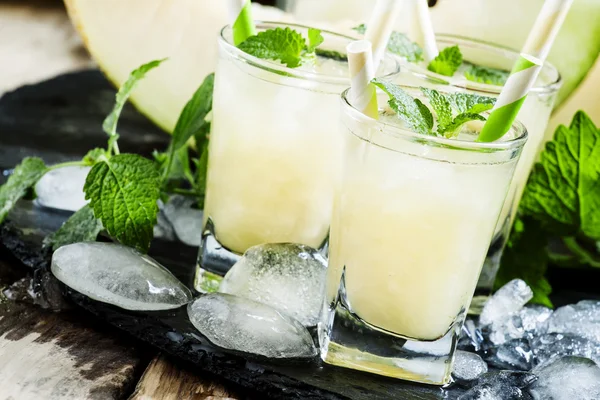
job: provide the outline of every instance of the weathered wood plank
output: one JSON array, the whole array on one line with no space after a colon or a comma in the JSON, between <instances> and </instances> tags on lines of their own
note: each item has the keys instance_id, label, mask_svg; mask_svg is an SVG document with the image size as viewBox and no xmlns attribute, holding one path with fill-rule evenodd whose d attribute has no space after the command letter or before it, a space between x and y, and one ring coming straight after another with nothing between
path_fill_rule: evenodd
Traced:
<instances>
[{"instance_id":1,"label":"weathered wood plank","mask_svg":"<svg viewBox=\"0 0 600 400\"><path fill-rule=\"evenodd\" d=\"M6 302L0 305L0 378L0 400L29 400L96 399L100 400L119 399L127 395L135 383L137 378L147 363L142 351L133 347L129 341L121 337L112 330L108 332L95 326L90 326L82 321L83 317L77 314L59 314L47 312L28 304L22 303Z\"/></svg>"},{"instance_id":2,"label":"weathered wood plank","mask_svg":"<svg viewBox=\"0 0 600 400\"><path fill-rule=\"evenodd\" d=\"M240 398L234 393L223 386L208 379L203 378L189 370L175 365L162 355L155 358L149 365L129 400L235 400Z\"/></svg>"}]
</instances>

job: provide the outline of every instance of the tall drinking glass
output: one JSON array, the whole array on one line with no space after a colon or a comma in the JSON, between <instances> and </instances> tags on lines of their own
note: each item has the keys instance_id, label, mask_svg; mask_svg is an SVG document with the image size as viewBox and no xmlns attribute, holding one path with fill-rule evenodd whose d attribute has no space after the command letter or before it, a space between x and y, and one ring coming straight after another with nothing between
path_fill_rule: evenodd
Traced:
<instances>
[{"instance_id":1,"label":"tall drinking glass","mask_svg":"<svg viewBox=\"0 0 600 400\"><path fill-rule=\"evenodd\" d=\"M545 133L556 98L562 82L559 72L550 63L545 63L538 79L517 117L527 128L529 138L517 165L514 177L488 252L478 285L477 295L474 301L475 308L482 304L491 292L500 263L502 252L505 246L530 172L535 162L540 149L546 140ZM498 97L503 87L466 80L464 76L464 67L453 77L442 76L428 71L425 65L402 62L403 73L398 75L396 83L406 85L424 86L441 90L451 90L492 97ZM518 51L476 40L450 35L437 35L437 42L440 50L450 46L458 45L465 61L481 66L497 68L509 71L519 56Z\"/></svg>"},{"instance_id":2,"label":"tall drinking glass","mask_svg":"<svg viewBox=\"0 0 600 400\"><path fill-rule=\"evenodd\" d=\"M212 128L210 141L203 237L200 249L196 285L198 290L207 289L203 285L211 281L212 274L224 275L247 248L258 244L288 242L304 244L319 249L326 243L330 224L333 194L333 182L339 170L339 95L350 83L347 61L334 53L318 57L313 64L294 69L288 68L278 62L260 59L243 52L232 44L232 30L226 26L218 40L219 57L215 79ZM345 48L354 39L323 31L325 41L319 48L345 54ZM391 76L397 73L399 67L396 59L388 56L382 64L380 76ZM286 24L264 23L257 26L259 32L267 29L291 27L307 37L308 27Z\"/></svg>"},{"instance_id":3,"label":"tall drinking glass","mask_svg":"<svg viewBox=\"0 0 600 400\"><path fill-rule=\"evenodd\" d=\"M464 129L456 140L418 134L407 130L396 116L390 117L382 115L378 121L366 116L349 105L346 91L342 97L342 174L336 186L330 241L326 299L319 329L322 359L327 363L413 381L442 385L449 382L454 351L465 314L471 300L481 268L527 134L522 124L516 123L502 141L491 143L476 143L476 133ZM411 94L425 102L418 90L409 90Z\"/></svg>"}]
</instances>

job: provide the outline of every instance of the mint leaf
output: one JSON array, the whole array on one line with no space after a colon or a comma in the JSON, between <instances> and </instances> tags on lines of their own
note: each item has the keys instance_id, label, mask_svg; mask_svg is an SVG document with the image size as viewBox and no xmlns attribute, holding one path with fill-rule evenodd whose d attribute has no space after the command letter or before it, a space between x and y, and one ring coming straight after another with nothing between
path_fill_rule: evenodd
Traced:
<instances>
[{"instance_id":1,"label":"mint leaf","mask_svg":"<svg viewBox=\"0 0 600 400\"><path fill-rule=\"evenodd\" d=\"M102 223L95 217L92 209L87 204L71 216L57 231L45 238L44 245L51 246L54 251L63 246L74 243L90 241L95 241L98 235L103 229Z\"/></svg>"},{"instance_id":2,"label":"mint leaf","mask_svg":"<svg viewBox=\"0 0 600 400\"><path fill-rule=\"evenodd\" d=\"M290 68L298 67L302 61L302 55L306 47L306 42L303 36L296 31L286 27L285 29L277 28L264 31L250 37L239 45L239 49L249 54L262 59L278 60Z\"/></svg>"},{"instance_id":3,"label":"mint leaf","mask_svg":"<svg viewBox=\"0 0 600 400\"><path fill-rule=\"evenodd\" d=\"M10 211L17 202L27 194L28 190L34 186L47 170L43 161L39 158L31 157L26 157L20 164L16 166L12 174L4 185L0 186L0 223L2 223Z\"/></svg>"},{"instance_id":4,"label":"mint leaf","mask_svg":"<svg viewBox=\"0 0 600 400\"><path fill-rule=\"evenodd\" d=\"M107 156L107 152L105 149L99 148L95 148L91 150L84 156L83 161L84 165L90 166L94 165L94 164Z\"/></svg>"},{"instance_id":5,"label":"mint leaf","mask_svg":"<svg viewBox=\"0 0 600 400\"><path fill-rule=\"evenodd\" d=\"M393 32L390 37L387 48L390 52L405 58L409 62L417 63L424 60L423 53L423 49L417 44L411 41L405 34L398 32Z\"/></svg>"},{"instance_id":6,"label":"mint leaf","mask_svg":"<svg viewBox=\"0 0 600 400\"><path fill-rule=\"evenodd\" d=\"M460 131L463 125L468 122L473 120L486 121L484 117L478 114L470 113L464 113L456 116L451 123L445 126L438 128L438 134L443 135L449 138L455 137Z\"/></svg>"},{"instance_id":7,"label":"mint leaf","mask_svg":"<svg viewBox=\"0 0 600 400\"><path fill-rule=\"evenodd\" d=\"M419 100L412 97L405 91L397 85L385 82L376 79L372 82L389 96L388 104L406 124L411 129L419 133L428 135L432 134L431 130L433 127L433 116L428 108Z\"/></svg>"},{"instance_id":8,"label":"mint leaf","mask_svg":"<svg viewBox=\"0 0 600 400\"><path fill-rule=\"evenodd\" d=\"M352 28L352 29L360 34L364 34L363 35L366 33L366 29L367 29L365 24L360 24L359 26Z\"/></svg>"},{"instance_id":9,"label":"mint leaf","mask_svg":"<svg viewBox=\"0 0 600 400\"><path fill-rule=\"evenodd\" d=\"M130 154L115 155L108 161L97 163L89 173L84 187L84 191L96 218L100 219L109 234L123 244L136 248L143 252L148 250L153 235L153 228L156 223L158 209L157 202L160 192L160 177L155 163L138 155Z\"/></svg>"},{"instance_id":10,"label":"mint leaf","mask_svg":"<svg viewBox=\"0 0 600 400\"><path fill-rule=\"evenodd\" d=\"M103 129L110 138L109 143L109 149L111 149L118 138L117 131L117 123L123 108L132 91L140 80L144 78L149 71L159 66L165 59L149 62L139 67L131 73L128 79L120 88L116 96L115 104L111 113L106 118L103 123Z\"/></svg>"},{"instance_id":11,"label":"mint leaf","mask_svg":"<svg viewBox=\"0 0 600 400\"><path fill-rule=\"evenodd\" d=\"M474 64L464 62L469 66L465 72L465 77L469 80L475 82L494 85L499 86L503 86L506 82L510 74L510 71L502 70L494 68L488 67L479 66Z\"/></svg>"},{"instance_id":12,"label":"mint leaf","mask_svg":"<svg viewBox=\"0 0 600 400\"><path fill-rule=\"evenodd\" d=\"M458 46L452 46L446 48L442 50L434 60L432 60L428 66L428 70L446 76L453 76L454 74L462 64L463 60L462 54Z\"/></svg>"},{"instance_id":13,"label":"mint leaf","mask_svg":"<svg viewBox=\"0 0 600 400\"><path fill-rule=\"evenodd\" d=\"M214 82L214 72L207 76L188 102L183 109L174 128L171 146L171 151L176 151L186 144L191 137L203 127L206 123L205 119L207 115L212 109Z\"/></svg>"},{"instance_id":14,"label":"mint leaf","mask_svg":"<svg viewBox=\"0 0 600 400\"><path fill-rule=\"evenodd\" d=\"M318 56L329 59L342 62L348 62L348 58L347 55L334 50L330 50L322 49L317 48L316 50L315 48L315 55Z\"/></svg>"},{"instance_id":15,"label":"mint leaf","mask_svg":"<svg viewBox=\"0 0 600 400\"><path fill-rule=\"evenodd\" d=\"M595 241L600 240L600 131L584 112L580 111L575 114L570 127L560 126L555 133L553 141L549 142L541 155L541 161L535 165L524 194L521 204L524 212L542 222L551 233L562 236L575 236L582 235Z\"/></svg>"},{"instance_id":16,"label":"mint leaf","mask_svg":"<svg viewBox=\"0 0 600 400\"><path fill-rule=\"evenodd\" d=\"M455 110L459 113L463 113L478 114L492 109L496 102L496 98L465 93L453 93L447 96L450 103Z\"/></svg>"},{"instance_id":17,"label":"mint leaf","mask_svg":"<svg viewBox=\"0 0 600 400\"><path fill-rule=\"evenodd\" d=\"M447 97L436 90L420 87L421 90L427 97L437 116L438 129L444 131L448 125L452 124L453 118L452 107L448 97Z\"/></svg>"},{"instance_id":18,"label":"mint leaf","mask_svg":"<svg viewBox=\"0 0 600 400\"><path fill-rule=\"evenodd\" d=\"M324 42L324 38L321 33L321 30L312 28L309 28L308 33L308 39L309 37L308 45L306 50L309 54L315 52L316 48Z\"/></svg>"},{"instance_id":19,"label":"mint leaf","mask_svg":"<svg viewBox=\"0 0 600 400\"><path fill-rule=\"evenodd\" d=\"M201 151L201 155L199 159L195 161L196 166L196 170L195 185L199 200L198 207L202 210L204 207L204 203L206 191L207 174L208 160L209 148L207 142L205 142L200 150Z\"/></svg>"},{"instance_id":20,"label":"mint leaf","mask_svg":"<svg viewBox=\"0 0 600 400\"><path fill-rule=\"evenodd\" d=\"M548 297L551 292L550 285L544 276L548 266L548 257L546 249L548 238L540 223L529 217L522 218L518 217L515 222L510 238L502 256L500 269L494 285L496 289L516 278L522 279L532 288L534 295L532 302L552 307L552 303Z\"/></svg>"}]
</instances>

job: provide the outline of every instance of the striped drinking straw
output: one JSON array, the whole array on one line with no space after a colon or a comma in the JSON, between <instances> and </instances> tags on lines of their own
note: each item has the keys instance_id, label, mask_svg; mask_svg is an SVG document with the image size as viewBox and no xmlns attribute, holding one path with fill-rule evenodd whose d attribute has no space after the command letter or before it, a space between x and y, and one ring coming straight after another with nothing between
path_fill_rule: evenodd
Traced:
<instances>
[{"instance_id":1,"label":"striped drinking straw","mask_svg":"<svg viewBox=\"0 0 600 400\"><path fill-rule=\"evenodd\" d=\"M512 125L536 80L572 4L574 0L546 0L523 49L508 79L477 140L481 142L491 142L499 139L507 133Z\"/></svg>"},{"instance_id":2,"label":"striped drinking straw","mask_svg":"<svg viewBox=\"0 0 600 400\"><path fill-rule=\"evenodd\" d=\"M374 70L376 71L385 54L386 49L396 21L402 9L403 4L403 0L377 0L375 8L367 26L367 30L365 33L365 39L371 42L373 47L372 51L373 55Z\"/></svg>"},{"instance_id":3,"label":"striped drinking straw","mask_svg":"<svg viewBox=\"0 0 600 400\"><path fill-rule=\"evenodd\" d=\"M349 98L351 105L364 114L374 119L378 119L378 107L375 86L370 82L375 76L375 72L373 60L372 46L371 42L364 40L351 42L347 47L347 53L351 82L351 88L349 94Z\"/></svg>"},{"instance_id":4,"label":"striped drinking straw","mask_svg":"<svg viewBox=\"0 0 600 400\"><path fill-rule=\"evenodd\" d=\"M230 20L233 21L232 25L234 46L237 46L246 40L248 37L256 35L256 28L252 16L252 7L251 0L229 0L230 5L229 9L230 16Z\"/></svg>"}]
</instances>

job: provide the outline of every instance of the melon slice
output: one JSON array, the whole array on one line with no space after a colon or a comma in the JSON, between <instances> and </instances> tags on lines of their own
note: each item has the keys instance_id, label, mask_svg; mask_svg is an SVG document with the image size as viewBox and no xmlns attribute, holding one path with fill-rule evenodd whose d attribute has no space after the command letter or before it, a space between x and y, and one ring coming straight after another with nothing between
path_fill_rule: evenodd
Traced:
<instances>
[{"instance_id":1,"label":"melon slice","mask_svg":"<svg viewBox=\"0 0 600 400\"><path fill-rule=\"evenodd\" d=\"M101 69L115 85L121 85L133 69L151 60L169 57L168 61L152 72L140 83L131 97L132 101L140 111L166 131L171 132L183 107L200 84L206 75L214 71L216 62L216 49L217 37L222 27L228 23L228 2L222 0L65 0L70 18L83 39L90 53ZM255 19L278 19L282 13L275 9L255 6Z\"/></svg>"}]
</instances>

